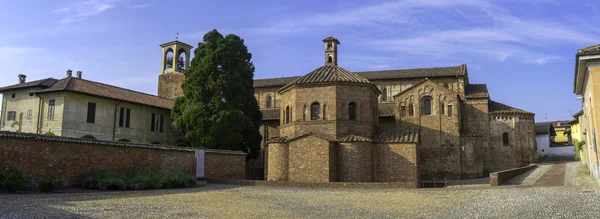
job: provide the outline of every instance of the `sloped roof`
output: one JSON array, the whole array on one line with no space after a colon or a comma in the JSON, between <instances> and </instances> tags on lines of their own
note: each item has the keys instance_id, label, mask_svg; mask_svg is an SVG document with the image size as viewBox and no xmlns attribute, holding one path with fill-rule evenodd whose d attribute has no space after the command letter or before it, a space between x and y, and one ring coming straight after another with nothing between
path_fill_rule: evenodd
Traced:
<instances>
[{"instance_id":1,"label":"sloped roof","mask_svg":"<svg viewBox=\"0 0 600 219\"><path fill-rule=\"evenodd\" d=\"M375 142L386 143L415 143L419 142L419 129L417 128L407 127L402 129L384 132L379 132L376 136L374 140Z\"/></svg>"},{"instance_id":2,"label":"sloped roof","mask_svg":"<svg viewBox=\"0 0 600 219\"><path fill-rule=\"evenodd\" d=\"M380 117L387 117L394 116L395 110L395 104L393 103L379 103L378 108L378 112Z\"/></svg>"},{"instance_id":3,"label":"sloped roof","mask_svg":"<svg viewBox=\"0 0 600 219\"><path fill-rule=\"evenodd\" d=\"M171 109L174 103L174 100L169 99L118 87L106 84L73 77L68 77L63 79L59 80L50 87L33 91L33 93L44 93L62 91L69 91L79 93L106 98L156 107L167 109Z\"/></svg>"},{"instance_id":4,"label":"sloped roof","mask_svg":"<svg viewBox=\"0 0 600 219\"><path fill-rule=\"evenodd\" d=\"M468 98L472 99L483 98L489 98L489 93L486 84L467 84L465 88L465 97Z\"/></svg>"},{"instance_id":5,"label":"sloped roof","mask_svg":"<svg viewBox=\"0 0 600 219\"><path fill-rule=\"evenodd\" d=\"M600 54L600 44L595 44L597 45L594 45L586 47L579 49L577 55L596 55Z\"/></svg>"},{"instance_id":6,"label":"sloped roof","mask_svg":"<svg viewBox=\"0 0 600 219\"><path fill-rule=\"evenodd\" d=\"M334 41L338 43L336 44L341 44L339 41L339 40L332 36L330 36L328 37L324 39L323 38L323 42Z\"/></svg>"},{"instance_id":7,"label":"sloped roof","mask_svg":"<svg viewBox=\"0 0 600 219\"><path fill-rule=\"evenodd\" d=\"M581 116L583 114L583 110L582 110L578 112L573 115L573 117L577 119L577 117Z\"/></svg>"},{"instance_id":8,"label":"sloped roof","mask_svg":"<svg viewBox=\"0 0 600 219\"><path fill-rule=\"evenodd\" d=\"M263 120L278 120L280 117L280 113L278 108L276 109L265 109L261 110L263 116Z\"/></svg>"},{"instance_id":9,"label":"sloped roof","mask_svg":"<svg viewBox=\"0 0 600 219\"><path fill-rule=\"evenodd\" d=\"M288 139L287 137L277 137L270 139L266 142L269 143L285 143L289 140Z\"/></svg>"},{"instance_id":10,"label":"sloped roof","mask_svg":"<svg viewBox=\"0 0 600 219\"><path fill-rule=\"evenodd\" d=\"M540 122L535 124L534 126L536 134L541 134L550 133L552 137L556 135L552 122Z\"/></svg>"},{"instance_id":11,"label":"sloped roof","mask_svg":"<svg viewBox=\"0 0 600 219\"><path fill-rule=\"evenodd\" d=\"M497 113L516 114L529 114L533 115L535 113L533 113L523 110L513 107L497 102L490 100L489 103L489 113Z\"/></svg>"},{"instance_id":12,"label":"sloped roof","mask_svg":"<svg viewBox=\"0 0 600 219\"><path fill-rule=\"evenodd\" d=\"M339 142L372 142L372 140L368 138L356 135L350 135L343 137L337 140Z\"/></svg>"},{"instance_id":13,"label":"sloped roof","mask_svg":"<svg viewBox=\"0 0 600 219\"><path fill-rule=\"evenodd\" d=\"M442 67L426 68L404 69L374 71L353 72L357 75L370 80L402 79L409 78L419 78L430 77L428 78L439 77L462 76L466 75L466 65L462 65L460 66ZM283 86L299 78L299 76L294 76L290 77L273 78L263 79L254 79L254 87L274 87Z\"/></svg>"},{"instance_id":14,"label":"sloped roof","mask_svg":"<svg viewBox=\"0 0 600 219\"><path fill-rule=\"evenodd\" d=\"M34 87L41 87L43 88L51 86L59 80L52 78L47 78L45 79L44 79L28 82L17 84L7 86L3 87L0 88L0 92L2 92L10 90L20 89Z\"/></svg>"},{"instance_id":15,"label":"sloped roof","mask_svg":"<svg viewBox=\"0 0 600 219\"><path fill-rule=\"evenodd\" d=\"M331 66L323 66L316 69L301 77L297 78L280 89L280 91L290 87L295 85L334 82L358 83L367 84L372 84L369 80L348 71L339 66L329 65Z\"/></svg>"}]
</instances>

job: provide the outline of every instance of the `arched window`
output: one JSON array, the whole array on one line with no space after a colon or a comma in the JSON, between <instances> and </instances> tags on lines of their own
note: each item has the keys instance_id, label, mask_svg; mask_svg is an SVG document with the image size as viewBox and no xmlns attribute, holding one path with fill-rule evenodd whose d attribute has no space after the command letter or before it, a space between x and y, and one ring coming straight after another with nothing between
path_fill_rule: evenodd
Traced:
<instances>
[{"instance_id":1,"label":"arched window","mask_svg":"<svg viewBox=\"0 0 600 219\"><path fill-rule=\"evenodd\" d=\"M400 114L401 118L405 117L406 115L406 106L401 106L400 112L401 110Z\"/></svg>"},{"instance_id":2,"label":"arched window","mask_svg":"<svg viewBox=\"0 0 600 219\"><path fill-rule=\"evenodd\" d=\"M384 87L382 90L382 101L387 101L387 88Z\"/></svg>"},{"instance_id":3,"label":"arched window","mask_svg":"<svg viewBox=\"0 0 600 219\"><path fill-rule=\"evenodd\" d=\"M307 109L307 107L305 103L303 106L303 121L306 121Z\"/></svg>"},{"instance_id":4,"label":"arched window","mask_svg":"<svg viewBox=\"0 0 600 219\"><path fill-rule=\"evenodd\" d=\"M425 115L431 115L431 99L430 97L426 97L423 99L422 106L422 114Z\"/></svg>"},{"instance_id":5,"label":"arched window","mask_svg":"<svg viewBox=\"0 0 600 219\"><path fill-rule=\"evenodd\" d=\"M503 144L504 146L508 146L509 144L509 135L506 131L504 134L503 132Z\"/></svg>"},{"instance_id":6,"label":"arched window","mask_svg":"<svg viewBox=\"0 0 600 219\"><path fill-rule=\"evenodd\" d=\"M266 108L272 108L273 106L273 100L271 96L269 96L271 95L267 96L266 103Z\"/></svg>"},{"instance_id":7,"label":"arched window","mask_svg":"<svg viewBox=\"0 0 600 219\"><path fill-rule=\"evenodd\" d=\"M332 63L332 58L330 55L328 58L328 63Z\"/></svg>"},{"instance_id":8,"label":"arched window","mask_svg":"<svg viewBox=\"0 0 600 219\"><path fill-rule=\"evenodd\" d=\"M320 118L320 104L317 102L311 104L311 120L319 120Z\"/></svg>"},{"instance_id":9,"label":"arched window","mask_svg":"<svg viewBox=\"0 0 600 219\"><path fill-rule=\"evenodd\" d=\"M327 110L326 112L327 108L327 106L325 103L323 106L323 117L322 115L323 120L326 120L326 118L327 112L326 114Z\"/></svg>"},{"instance_id":10,"label":"arched window","mask_svg":"<svg viewBox=\"0 0 600 219\"><path fill-rule=\"evenodd\" d=\"M349 120L355 120L357 119L356 110L356 105L353 101L352 103L350 103L348 107L349 111Z\"/></svg>"},{"instance_id":11,"label":"arched window","mask_svg":"<svg viewBox=\"0 0 600 219\"><path fill-rule=\"evenodd\" d=\"M409 110L408 108L409 112L409 116L413 116L414 114L414 107L412 103L409 104Z\"/></svg>"},{"instance_id":12,"label":"arched window","mask_svg":"<svg viewBox=\"0 0 600 219\"><path fill-rule=\"evenodd\" d=\"M439 107L440 105L440 115L446 114L445 113L445 107L443 102L440 102Z\"/></svg>"}]
</instances>

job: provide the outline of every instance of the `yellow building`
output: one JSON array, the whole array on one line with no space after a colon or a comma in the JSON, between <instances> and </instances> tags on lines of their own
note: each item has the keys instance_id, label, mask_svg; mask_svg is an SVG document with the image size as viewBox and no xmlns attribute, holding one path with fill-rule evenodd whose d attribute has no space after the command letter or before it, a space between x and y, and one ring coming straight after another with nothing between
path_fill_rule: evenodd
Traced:
<instances>
[{"instance_id":1,"label":"yellow building","mask_svg":"<svg viewBox=\"0 0 600 219\"><path fill-rule=\"evenodd\" d=\"M573 115L574 119L570 122L571 128L571 136L573 144L574 145L576 150L577 150L576 154L579 157L583 164L587 165L588 161L587 153L587 147L585 147L585 142L584 135L582 130L582 126L579 121L582 120L583 116L583 111L581 111ZM578 148L577 144L584 144L580 149Z\"/></svg>"},{"instance_id":2,"label":"yellow building","mask_svg":"<svg viewBox=\"0 0 600 219\"><path fill-rule=\"evenodd\" d=\"M81 78L81 72L77 72L77 76L73 77L70 69L64 79L49 78L35 81L26 82L26 75L19 75L19 83L1 88L0 91L3 95L2 114L0 126L0 131L22 132L53 135L78 138L83 137L115 141L129 141L143 143L168 144L175 144L170 125L170 109L173 104L173 100L87 80Z\"/></svg>"},{"instance_id":3,"label":"yellow building","mask_svg":"<svg viewBox=\"0 0 600 219\"><path fill-rule=\"evenodd\" d=\"M597 119L600 115L600 44L580 49L576 56L576 64L574 78L574 93L580 95L580 99L582 99L583 111L581 118L579 121L582 125L582 132L585 137L586 146L588 151L587 157L588 159L588 166L592 175L599 181L599 171L600 171L598 159L599 156L597 148L597 139L600 135L598 132L600 127L600 120Z\"/></svg>"}]
</instances>

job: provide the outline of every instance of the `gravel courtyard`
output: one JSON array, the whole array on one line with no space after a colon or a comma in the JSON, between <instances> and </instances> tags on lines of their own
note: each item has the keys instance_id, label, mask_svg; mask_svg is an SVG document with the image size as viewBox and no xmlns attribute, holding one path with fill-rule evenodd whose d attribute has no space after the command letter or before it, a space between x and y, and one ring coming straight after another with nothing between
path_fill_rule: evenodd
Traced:
<instances>
[{"instance_id":1,"label":"gravel courtyard","mask_svg":"<svg viewBox=\"0 0 600 219\"><path fill-rule=\"evenodd\" d=\"M600 218L600 191L592 179L579 169L579 161L567 164L564 186L546 187L526 187L435 189L371 189L367 190L353 189L315 189L256 187L240 187L228 185L211 185L187 189L99 193L32 195L0 195L0 218L237 218Z\"/></svg>"}]
</instances>

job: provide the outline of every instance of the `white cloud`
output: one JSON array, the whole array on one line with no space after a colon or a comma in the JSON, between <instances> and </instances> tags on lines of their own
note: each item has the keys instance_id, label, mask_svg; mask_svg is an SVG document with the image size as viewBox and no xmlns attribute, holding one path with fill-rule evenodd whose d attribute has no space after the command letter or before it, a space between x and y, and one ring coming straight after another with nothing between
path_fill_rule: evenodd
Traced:
<instances>
[{"instance_id":1,"label":"white cloud","mask_svg":"<svg viewBox=\"0 0 600 219\"><path fill-rule=\"evenodd\" d=\"M67 24L83 20L89 17L98 15L108 10L123 6L133 9L137 9L149 7L155 4L154 2L137 4L132 1L134 0L87 0L83 1L77 1L72 3L65 7L60 8L52 11L56 13L62 13L66 15L58 22L62 24Z\"/></svg>"}]
</instances>

